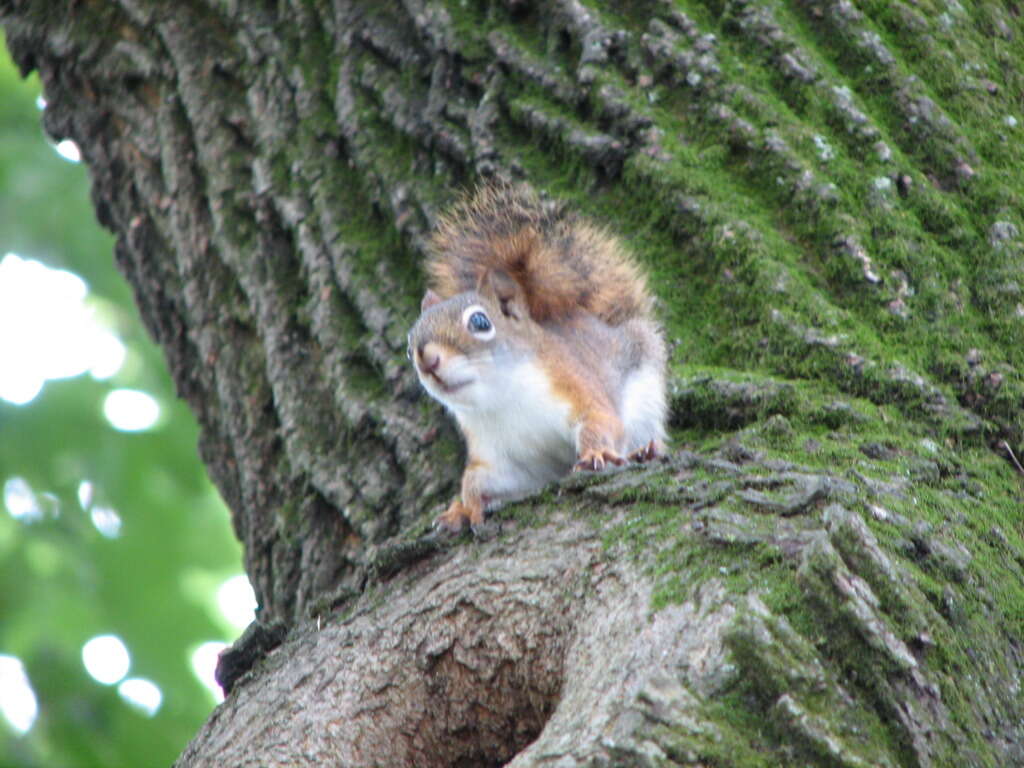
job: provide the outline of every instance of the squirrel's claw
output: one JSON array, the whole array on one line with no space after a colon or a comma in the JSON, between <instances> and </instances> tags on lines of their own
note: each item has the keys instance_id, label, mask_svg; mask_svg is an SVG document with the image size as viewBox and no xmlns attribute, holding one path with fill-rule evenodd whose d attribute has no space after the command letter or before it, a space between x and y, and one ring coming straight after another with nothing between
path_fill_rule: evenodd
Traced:
<instances>
[{"instance_id":1,"label":"squirrel's claw","mask_svg":"<svg viewBox=\"0 0 1024 768\"><path fill-rule=\"evenodd\" d=\"M459 534L463 527L463 519L454 520L450 518L446 512L437 516L433 523L434 530L440 533L455 535Z\"/></svg>"},{"instance_id":2,"label":"squirrel's claw","mask_svg":"<svg viewBox=\"0 0 1024 768\"><path fill-rule=\"evenodd\" d=\"M447 510L439 515L434 522L434 528L440 532L451 534L460 534L467 523L474 528L482 525L484 520L482 508L473 508L464 504L456 498L449 506Z\"/></svg>"},{"instance_id":3,"label":"squirrel's claw","mask_svg":"<svg viewBox=\"0 0 1024 768\"><path fill-rule=\"evenodd\" d=\"M601 471L605 468L606 462L619 466L625 464L625 459L614 451L610 450L588 450L583 453L573 468L573 472L582 471Z\"/></svg>"},{"instance_id":4,"label":"squirrel's claw","mask_svg":"<svg viewBox=\"0 0 1024 768\"><path fill-rule=\"evenodd\" d=\"M665 448L663 444L657 440L651 440L648 444L639 448L628 455L629 460L635 462L646 462L663 455Z\"/></svg>"},{"instance_id":5,"label":"squirrel's claw","mask_svg":"<svg viewBox=\"0 0 1024 768\"><path fill-rule=\"evenodd\" d=\"M468 510L457 500L451 503L447 510L439 515L434 522L434 528L441 532L451 534L459 534L470 518Z\"/></svg>"}]
</instances>

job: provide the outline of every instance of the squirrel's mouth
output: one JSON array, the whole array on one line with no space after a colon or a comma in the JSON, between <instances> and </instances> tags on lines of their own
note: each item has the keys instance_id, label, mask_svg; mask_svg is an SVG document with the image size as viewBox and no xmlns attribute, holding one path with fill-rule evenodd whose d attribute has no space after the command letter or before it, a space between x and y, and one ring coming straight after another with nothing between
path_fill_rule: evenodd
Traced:
<instances>
[{"instance_id":1,"label":"squirrel's mouth","mask_svg":"<svg viewBox=\"0 0 1024 768\"><path fill-rule=\"evenodd\" d=\"M453 383L447 382L434 373L427 374L436 387L446 394L450 395L462 389L472 383L471 379Z\"/></svg>"}]
</instances>

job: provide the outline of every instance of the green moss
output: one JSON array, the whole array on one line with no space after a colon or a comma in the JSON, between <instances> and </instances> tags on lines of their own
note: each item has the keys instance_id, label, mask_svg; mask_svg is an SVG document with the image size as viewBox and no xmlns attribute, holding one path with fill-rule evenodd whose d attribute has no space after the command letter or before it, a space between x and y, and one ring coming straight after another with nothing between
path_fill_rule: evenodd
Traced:
<instances>
[{"instance_id":1,"label":"green moss","mask_svg":"<svg viewBox=\"0 0 1024 768\"><path fill-rule=\"evenodd\" d=\"M542 524L555 501L577 507L598 527L606 548L635 558L654 579L651 611L698 599L702 584L720 582L735 603L756 595L773 618L739 617L728 642L740 672L708 708L717 735L676 735L681 756L692 748L710 765L857 764L854 753L908 765L917 759L892 705L891 686L911 679L899 645L910 649L923 675L940 683L942 705L959 732L979 734L970 687L956 682L979 672L971 648L994 649L1024 631L1020 481L989 447L998 435L1019 443L1024 427L1020 304L1023 254L1014 236L992 245L994 221L1020 232L1022 145L1001 114L1013 103L972 85L984 76L1014 94L1024 82L1009 42L990 33L1007 11L993 5L962 12L944 3L861 2L848 16L814 4L674 2L694 20L721 72L693 82L641 51L640 36L659 33L649 17L664 15L666 4L639 0L599 13L602 24L629 33L605 64L586 66L591 83L582 101L562 92L577 74L582 43L532 5L512 13L504 3L444 1L461 75L483 89L480 63L492 57L488 34L499 36L534 73L506 63L492 86L502 117L494 124L497 154L537 186L618 232L650 274L669 342L674 461L604 476L579 476L496 515L526 525ZM351 166L313 180L317 206L334 212L356 279L371 284L381 270L397 285L396 311L414 318L421 277L414 253L386 210L385 190L410 187L424 210L434 209L472 173L425 142L388 100L389 88L416 95L429 85L422 72L384 68L372 53L360 54L354 65ZM863 599L895 639L891 648L870 633L855 601L837 585L854 582L872 595ZM382 397L379 372L355 354L346 377L363 398ZM317 106L297 140L307 154L333 132L327 104ZM337 331L348 340L368 334L355 308L338 301ZM452 432L431 446L431 461L457 467L462 446ZM801 477L817 475L834 483L800 507ZM295 185L284 153L270 164L273 185ZM338 74L317 68L320 42L306 59L305 76L327 83ZM936 747L941 758L967 746L988 763L992 749L978 735L974 744ZM832 700L814 686L817 679L845 686L849 701ZM617 156L605 161L588 148L606 138L621 143ZM786 53L814 74L805 80L779 66ZM651 132L616 116L622 112L651 121ZM672 45L687 53L695 43L680 31ZM834 503L850 513L864 530L828 509ZM463 139L464 124L453 118L452 135ZM757 641L758 619L773 642Z\"/></svg>"},{"instance_id":2,"label":"green moss","mask_svg":"<svg viewBox=\"0 0 1024 768\"><path fill-rule=\"evenodd\" d=\"M497 17L505 17L504 9L476 0L446 0L445 4L453 31L459 41L459 53L469 62L484 61L488 58L490 51L486 36Z\"/></svg>"},{"instance_id":3,"label":"green moss","mask_svg":"<svg viewBox=\"0 0 1024 768\"><path fill-rule=\"evenodd\" d=\"M840 196L836 213L827 207L809 218L801 205L792 206L787 187L774 184L781 166L763 153L724 154L726 177L750 179L748 186L739 193L748 197L743 206L745 219L766 208L781 211L785 221L769 220L763 229L773 230L783 223L803 248L827 249L835 233L858 234L863 242L872 244L869 252L883 278L888 278L882 265L888 263L892 269L940 275L939 280L928 278L916 286L922 317L904 323L879 305L892 297L883 292L876 306L864 301L864 288L845 289L866 285L855 261L835 257L818 265L801 258L786 243L771 244L742 255L735 266L752 265L739 273L740 303L732 302L740 316L757 320L758 314L745 309L753 282L769 286L786 279L787 304L798 287L805 300L796 302L797 314L814 317L820 297L815 293L826 286L819 278L820 266L826 266L832 296L849 295L842 308L855 314L848 317L825 308L831 321L843 329L855 348L889 349L889 359L903 358L917 368L928 369L932 352L984 340L978 318L966 317L947 301L950 286L964 279L963 260L954 253L965 245L971 216L922 181L906 204L897 197L879 209L866 189L863 146L850 145L851 157L840 151L847 140L838 128L824 140L838 148L828 164L828 174L844 196L848 190L861 190L861 198ZM776 87L768 80L758 81L747 66L742 74L752 91L738 91L729 104L755 126L767 123L794 150L793 159L816 168L809 133L785 128L803 123L820 125L814 114L797 120L794 107L775 95ZM656 114L671 136L687 122L660 119L666 110L677 116L689 113L681 97L673 110L660 109ZM690 121L688 126L709 141L720 141L721 130L711 123ZM669 172L665 187L690 189L696 186L692 177L684 181L661 167ZM788 365L782 368L788 375L821 376L822 360L811 369L797 370ZM716 182L710 185L719 200L735 182ZM756 46L739 45L729 53L753 52L747 56L759 56ZM816 93L814 102L826 110L834 109L823 93ZM675 158L692 155L692 151L682 153L667 139L664 145ZM707 329L707 313L686 312ZM886 347L879 345L878 333L869 331L870 325L885 333ZM877 160L880 177L888 180L889 168ZM766 60L764 69L776 78L778 70ZM768 253L779 262L766 272ZM755 138L750 150L758 152L760 138ZM713 296L709 304L720 305L722 296ZM716 254L722 255L721 242L714 242ZM859 222L872 222L870 233ZM710 347L704 346L704 360L708 361ZM769 291L754 291L754 295L772 295ZM716 338L729 338L728 334L713 333ZM723 344L717 349L736 352ZM746 338L756 338L745 328ZM863 389L874 388L876 380ZM728 22L722 28L728 34Z\"/></svg>"},{"instance_id":4,"label":"green moss","mask_svg":"<svg viewBox=\"0 0 1024 768\"><path fill-rule=\"evenodd\" d=\"M592 82L582 102L510 66L503 67L495 139L500 155L539 187L617 232L650 273L671 348L672 439L677 454L676 462L602 477L575 477L536 499L499 512L531 525L544 520L546 503L574 504L598 526L606 548L634 556L655 579L651 610L696 599L701 585L716 580L734 599L754 594L793 632L782 649L737 641L733 648L744 676L713 701L716 738L677 735L680 755L692 748L709 764L857 764L854 753L908 765L917 759L891 703L888 675L907 674L895 655L864 634L849 600L835 594L836 569L862 580L878 602L873 609L940 688L948 716L963 733L979 733L971 696L953 682L975 669L969 647L995 647L1022 627L1018 478L988 447L997 433L1019 442L1024 427L1020 304L1021 250L1012 237L997 249L990 241L993 221L1005 221L1004 232L1020 231L1022 145L1002 118L1008 102L975 85L984 76L1010 89L1023 83L1007 40L986 41L1006 11L994 5L962 12L948 4L863 3L845 20L835 9L797 4L675 2L706 35L721 74L692 83L640 51L641 35L654 35L666 5L640 0L599 13L602 24L630 35L605 64L587 65ZM480 29L489 25L529 66L557 83L576 76L582 42L543 20L534 6L512 14L505 4L446 2L467 59L485 56ZM840 706L808 688L789 714L777 701L794 685L777 655L788 648L792 667L820 659L822 676L845 686L851 699ZM373 142L389 145L380 167L389 177L415 165L417 148L390 127L368 123ZM783 516L801 486L784 474L832 476L824 498ZM622 166L594 161L580 136L613 138L624 146ZM826 506L838 500L867 530L826 529ZM820 568L800 567L802 553L816 535L832 548ZM973 748L980 765L991 761L991 748L976 736L977 744L937 743L938 756ZM651 121L650 134L616 121L621 110ZM806 81L779 66L785 53L814 74ZM858 731L845 731L836 713L848 706ZM829 732L853 751L831 751ZM679 51L694 44L679 30Z\"/></svg>"}]
</instances>

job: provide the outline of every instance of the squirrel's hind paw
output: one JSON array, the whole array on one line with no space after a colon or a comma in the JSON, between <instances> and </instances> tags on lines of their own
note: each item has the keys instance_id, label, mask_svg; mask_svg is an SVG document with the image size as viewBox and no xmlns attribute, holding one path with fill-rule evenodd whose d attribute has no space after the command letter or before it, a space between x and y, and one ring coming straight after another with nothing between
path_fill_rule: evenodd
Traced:
<instances>
[{"instance_id":1,"label":"squirrel's hind paw","mask_svg":"<svg viewBox=\"0 0 1024 768\"><path fill-rule=\"evenodd\" d=\"M664 455L666 448L664 444L658 440L651 440L648 444L635 450L628 455L630 461L641 463L649 461Z\"/></svg>"}]
</instances>

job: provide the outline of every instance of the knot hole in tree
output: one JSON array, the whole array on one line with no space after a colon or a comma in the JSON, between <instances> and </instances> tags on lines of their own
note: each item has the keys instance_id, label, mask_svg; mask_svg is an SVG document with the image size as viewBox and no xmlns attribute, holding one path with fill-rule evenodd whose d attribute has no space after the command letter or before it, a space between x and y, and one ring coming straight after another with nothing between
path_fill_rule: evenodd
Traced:
<instances>
[{"instance_id":1,"label":"knot hole in tree","mask_svg":"<svg viewBox=\"0 0 1024 768\"><path fill-rule=\"evenodd\" d=\"M505 765L539 736L558 704L562 687L567 637L570 632L568 611L562 608L524 604L514 601L501 601L499 612L490 614L476 603L460 602L444 614L440 626L433 627L415 651L419 676L409 680L415 690L421 684L419 730L419 745L410 764L441 767L474 768Z\"/></svg>"}]
</instances>

